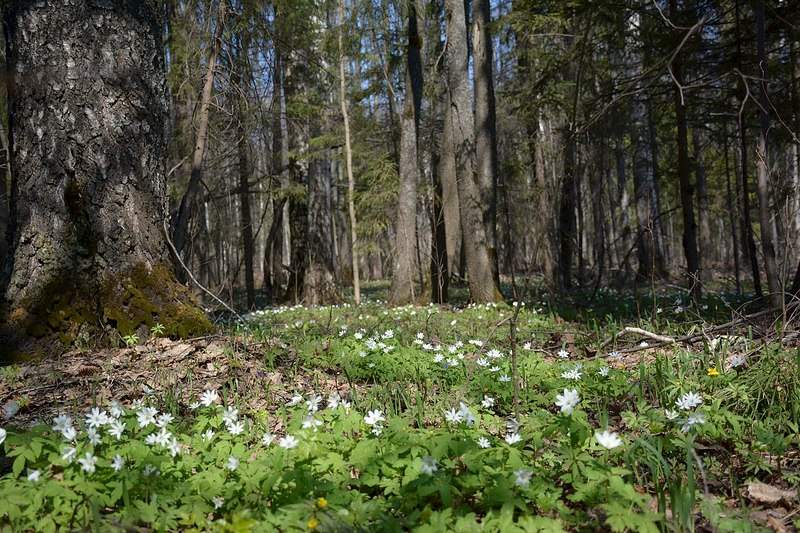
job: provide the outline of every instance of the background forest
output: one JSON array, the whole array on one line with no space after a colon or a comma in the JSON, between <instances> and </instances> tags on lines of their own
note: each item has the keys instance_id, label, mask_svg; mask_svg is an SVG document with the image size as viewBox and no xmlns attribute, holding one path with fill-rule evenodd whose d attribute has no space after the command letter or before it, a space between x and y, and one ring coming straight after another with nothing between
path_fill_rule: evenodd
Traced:
<instances>
[{"instance_id":1,"label":"background forest","mask_svg":"<svg viewBox=\"0 0 800 533\"><path fill-rule=\"evenodd\" d=\"M272 301L335 302L354 281L392 279L391 301L447 301L448 281L477 280L470 287L473 301L495 300L487 276L519 284L518 278L541 273L550 288L643 286L668 279L699 291L702 284L756 294L795 289L800 217L798 127L798 6L794 1L584 2L475 1L464 9L459 2L358 1L328 2L295 1L168 2L165 50L170 92L168 179L172 239L187 265L204 286L245 308ZM0 206L0 224L7 225L9 191L5 188ZM474 187L463 177L474 174Z\"/></svg>"},{"instance_id":2,"label":"background forest","mask_svg":"<svg viewBox=\"0 0 800 533\"><path fill-rule=\"evenodd\" d=\"M800 530L800 159L800 3L796 0L2 0L4 36L0 163L0 362L0 531L198 531L733 532Z\"/></svg>"}]
</instances>

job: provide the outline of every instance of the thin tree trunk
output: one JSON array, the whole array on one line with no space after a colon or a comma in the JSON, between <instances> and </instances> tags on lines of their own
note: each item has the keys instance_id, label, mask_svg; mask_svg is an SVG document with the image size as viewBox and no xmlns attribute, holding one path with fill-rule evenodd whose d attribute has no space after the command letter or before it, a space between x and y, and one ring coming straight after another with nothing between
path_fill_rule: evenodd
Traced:
<instances>
[{"instance_id":1,"label":"thin tree trunk","mask_svg":"<svg viewBox=\"0 0 800 533\"><path fill-rule=\"evenodd\" d=\"M215 75L216 65L222 42L222 33L224 28L226 13L226 0L220 0L217 15L216 28L209 52L208 61L197 119L197 126L190 178L186 191L181 199L172 230L174 245L179 254L182 254L187 242L189 224L195 198L200 188L203 172L203 162L205 157L208 134L209 115Z\"/></svg>"},{"instance_id":2,"label":"thin tree trunk","mask_svg":"<svg viewBox=\"0 0 800 533\"><path fill-rule=\"evenodd\" d=\"M732 250L736 289L737 296L741 294L741 273L739 247L739 243L736 230L736 219L735 212L739 210L733 208L739 205L738 198L733 198L733 189L731 185L730 163L729 158L729 141L727 123L723 124L723 139L724 161L726 181L726 192L727 202L731 209L728 209L729 219L732 241Z\"/></svg>"},{"instance_id":3,"label":"thin tree trunk","mask_svg":"<svg viewBox=\"0 0 800 533\"><path fill-rule=\"evenodd\" d=\"M357 230L357 223L355 207L355 182L353 173L352 154L349 117L348 113L345 72L345 57L343 43L344 21L344 0L340 0L339 7L339 18L340 26L338 34L339 66L339 89L340 105L344 128L345 142L345 156L348 187L348 211L350 224L352 268L354 295L354 304L359 305L361 301Z\"/></svg>"},{"instance_id":4,"label":"thin tree trunk","mask_svg":"<svg viewBox=\"0 0 800 533\"><path fill-rule=\"evenodd\" d=\"M742 204L741 237L743 241L743 251L750 262L755 294L758 298L762 296L761 281L755 242L752 226L752 221L750 209L750 201L747 152L748 145L747 140L746 118L743 109L738 116L738 123L740 146L740 175L741 181L740 185ZM740 2L736 0L735 5L735 29L737 48L736 52L737 62L740 72L742 68L742 57L740 27ZM743 81L739 79L739 87L737 93L740 109L745 97L745 89Z\"/></svg>"},{"instance_id":5,"label":"thin tree trunk","mask_svg":"<svg viewBox=\"0 0 800 533\"><path fill-rule=\"evenodd\" d=\"M242 96L237 98L236 104L237 118L237 131L238 175L239 179L238 184L240 207L240 225L244 255L245 283L247 308L252 309L255 305L254 258L254 244L250 200L249 181L251 170L247 132L245 125L247 113L245 95L248 76L246 72L247 64L248 45L246 40L241 37L236 67L232 80L235 85L239 85Z\"/></svg>"},{"instance_id":6,"label":"thin tree trunk","mask_svg":"<svg viewBox=\"0 0 800 533\"><path fill-rule=\"evenodd\" d=\"M692 141L693 147L698 198L699 244L699 248L704 251L703 257L699 264L701 279L704 282L711 280L710 264L714 256L714 247L711 241L711 230L709 222L709 200L707 187L706 170L703 155L703 147L704 143L703 134L700 126L692 128Z\"/></svg>"},{"instance_id":7,"label":"thin tree trunk","mask_svg":"<svg viewBox=\"0 0 800 533\"><path fill-rule=\"evenodd\" d=\"M764 0L758 0L755 6L758 62L761 70L758 74L760 81L759 85L760 129L756 150L757 192L759 203L759 213L761 232L761 241L765 264L770 303L774 309L781 309L783 305L783 294L776 260L774 227L772 222L770 198L770 180L768 164L767 138L770 120L769 113L769 104L767 92L767 56L766 58Z\"/></svg>"},{"instance_id":8,"label":"thin tree trunk","mask_svg":"<svg viewBox=\"0 0 800 533\"><path fill-rule=\"evenodd\" d=\"M694 204L693 200L694 192L691 181L688 151L688 135L686 117L686 108L682 91L683 75L682 53L679 52L674 58L671 66L675 80L672 86L677 128L678 176L683 218L683 247L687 266L688 282L691 289L692 298L696 299L700 297L702 289L699 277L699 256L697 246L697 232L694 213ZM674 21L678 19L677 0L669 0L670 14Z\"/></svg>"}]
</instances>

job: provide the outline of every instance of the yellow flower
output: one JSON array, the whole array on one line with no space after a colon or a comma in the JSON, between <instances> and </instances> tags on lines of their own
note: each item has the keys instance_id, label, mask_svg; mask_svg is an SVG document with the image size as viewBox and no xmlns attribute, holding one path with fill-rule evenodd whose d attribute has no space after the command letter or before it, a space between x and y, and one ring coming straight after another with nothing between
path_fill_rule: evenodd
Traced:
<instances>
[{"instance_id":1,"label":"yellow flower","mask_svg":"<svg viewBox=\"0 0 800 533\"><path fill-rule=\"evenodd\" d=\"M325 509L328 505L328 501L323 497L319 497L316 502L317 506L321 509Z\"/></svg>"},{"instance_id":2,"label":"yellow flower","mask_svg":"<svg viewBox=\"0 0 800 533\"><path fill-rule=\"evenodd\" d=\"M319 525L319 521L314 517L312 517L312 518L308 520L307 525L308 529L313 530L315 530Z\"/></svg>"},{"instance_id":3,"label":"yellow flower","mask_svg":"<svg viewBox=\"0 0 800 533\"><path fill-rule=\"evenodd\" d=\"M707 375L710 377L714 377L719 376L719 371L714 367L712 367L707 369Z\"/></svg>"}]
</instances>

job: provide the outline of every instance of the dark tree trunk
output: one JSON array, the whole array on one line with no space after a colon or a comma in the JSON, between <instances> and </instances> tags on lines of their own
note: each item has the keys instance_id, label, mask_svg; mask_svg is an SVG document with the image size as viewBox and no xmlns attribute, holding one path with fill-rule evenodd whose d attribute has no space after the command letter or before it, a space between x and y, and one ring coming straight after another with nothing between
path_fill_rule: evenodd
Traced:
<instances>
[{"instance_id":1,"label":"dark tree trunk","mask_svg":"<svg viewBox=\"0 0 800 533\"><path fill-rule=\"evenodd\" d=\"M128 335L160 321L171 334L190 334L210 327L202 313L192 305L185 290L174 281L163 233L166 218L165 137L167 103L163 57L161 9L150 3L114 3L112 8L99 7L93 2L84 0L69 2L13 2L7 7L5 25L10 73L10 113L15 231L13 266L5 294L9 322L16 331L39 337L59 336L68 342L104 326Z\"/></svg>"},{"instance_id":2,"label":"dark tree trunk","mask_svg":"<svg viewBox=\"0 0 800 533\"><path fill-rule=\"evenodd\" d=\"M682 53L678 53L674 58L672 64L672 69L675 80L672 87L677 126L677 147L678 159L677 164L679 187L683 218L683 247L687 266L688 282L693 298L698 299L702 290L699 277L699 257L697 245L697 231L694 213L694 189L691 182L688 149L688 131L686 117L686 108L682 88L678 86L683 84L683 63ZM677 0L669 0L670 16L678 17Z\"/></svg>"},{"instance_id":3,"label":"dark tree trunk","mask_svg":"<svg viewBox=\"0 0 800 533\"><path fill-rule=\"evenodd\" d=\"M337 303L340 298L336 287L332 227L330 223L331 214L328 208L332 176L329 160L316 158L310 162L308 181L307 236L307 266L303 282L303 301L305 305L319 305Z\"/></svg>"},{"instance_id":4,"label":"dark tree trunk","mask_svg":"<svg viewBox=\"0 0 800 533\"><path fill-rule=\"evenodd\" d=\"M724 163L726 182L726 195L728 204L730 208L728 211L732 242L732 251L736 289L737 296L741 294L741 273L739 247L736 228L736 214L739 205L738 198L734 198L731 182L730 162L729 151L730 153L727 123L723 124L723 139Z\"/></svg>"},{"instance_id":5,"label":"dark tree trunk","mask_svg":"<svg viewBox=\"0 0 800 533\"><path fill-rule=\"evenodd\" d=\"M246 301L248 310L254 308L255 304L254 259L254 244L250 200L249 181L251 170L249 151L248 133L245 125L247 114L245 96L237 97L236 107L238 117L237 128L238 176L239 180L238 185L240 205L240 225L244 258ZM247 95L246 87L248 78L247 67L247 58L248 48L246 39L240 39L241 46L234 75L232 79L234 85L238 85L242 94Z\"/></svg>"},{"instance_id":6,"label":"dark tree trunk","mask_svg":"<svg viewBox=\"0 0 800 533\"><path fill-rule=\"evenodd\" d=\"M577 222L576 218L577 192L575 180L576 166L576 145L575 136L570 128L564 130L564 172L561 185L559 216L559 260L558 264L559 278L559 286L563 289L570 289L573 285L573 276L572 272L577 238Z\"/></svg>"},{"instance_id":7,"label":"dark tree trunk","mask_svg":"<svg viewBox=\"0 0 800 533\"><path fill-rule=\"evenodd\" d=\"M750 210L750 201L747 152L747 131L746 118L744 111L738 115L738 123L740 146L740 185L742 205L741 236L743 243L743 252L750 262L755 294L758 298L762 296L761 281ZM735 3L735 14L736 56L739 69L741 71L743 58L741 49L740 22L740 4L738 0ZM746 96L746 87L740 78L737 94L739 109Z\"/></svg>"},{"instance_id":8,"label":"dark tree trunk","mask_svg":"<svg viewBox=\"0 0 800 533\"><path fill-rule=\"evenodd\" d=\"M700 126L692 129L692 140L698 198L699 244L699 249L705 251L699 264L701 280L705 282L711 280L711 272L709 266L714 257L714 247L711 241L711 231L709 219L709 200L705 164L703 156L704 144L704 136Z\"/></svg>"}]
</instances>

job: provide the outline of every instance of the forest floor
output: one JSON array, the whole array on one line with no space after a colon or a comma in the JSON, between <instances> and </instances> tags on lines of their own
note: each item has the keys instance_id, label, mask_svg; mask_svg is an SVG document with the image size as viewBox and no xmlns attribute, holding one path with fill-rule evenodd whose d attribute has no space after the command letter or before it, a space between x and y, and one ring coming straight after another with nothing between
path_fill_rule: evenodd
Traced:
<instances>
[{"instance_id":1,"label":"forest floor","mask_svg":"<svg viewBox=\"0 0 800 533\"><path fill-rule=\"evenodd\" d=\"M0 522L16 530L96 529L100 530L341 531L597 531L794 531L800 524L800 353L792 320L776 322L763 315L741 318L741 301L731 295L709 295L696 305L673 291L638 299L607 290L550 302L527 294L524 305L387 308L377 297L359 307L278 307L255 312L217 336L182 341L158 338L122 348L99 351L76 350L46 361L21 363L0 368L0 500Z\"/></svg>"}]
</instances>

